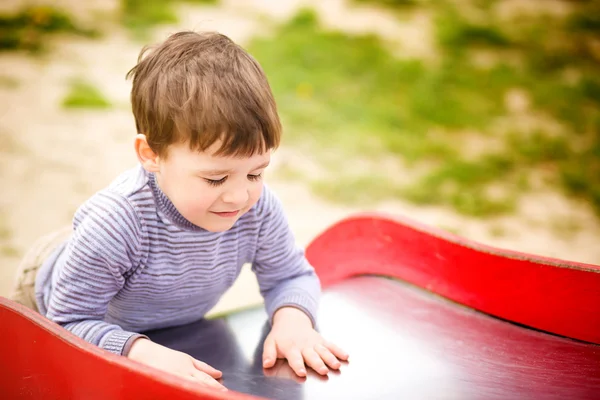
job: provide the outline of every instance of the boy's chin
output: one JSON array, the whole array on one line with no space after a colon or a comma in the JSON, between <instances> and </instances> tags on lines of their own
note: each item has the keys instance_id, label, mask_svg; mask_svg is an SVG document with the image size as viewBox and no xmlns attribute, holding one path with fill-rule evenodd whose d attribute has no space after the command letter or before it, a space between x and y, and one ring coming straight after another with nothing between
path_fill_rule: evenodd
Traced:
<instances>
[{"instance_id":1,"label":"boy's chin","mask_svg":"<svg viewBox=\"0 0 600 400\"><path fill-rule=\"evenodd\" d=\"M217 233L226 231L232 228L236 221L237 223L237 218L234 220L210 221L203 221L197 224L196 225L207 231Z\"/></svg>"}]
</instances>

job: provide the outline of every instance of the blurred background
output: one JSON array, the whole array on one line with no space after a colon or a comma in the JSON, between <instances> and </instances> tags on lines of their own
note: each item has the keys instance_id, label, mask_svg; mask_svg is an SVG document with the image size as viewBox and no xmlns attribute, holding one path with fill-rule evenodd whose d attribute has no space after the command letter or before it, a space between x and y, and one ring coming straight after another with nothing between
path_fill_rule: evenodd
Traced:
<instances>
[{"instance_id":1,"label":"blurred background","mask_svg":"<svg viewBox=\"0 0 600 400\"><path fill-rule=\"evenodd\" d=\"M304 246L330 224L356 211L378 210L410 218L493 246L600 265L600 1L510 0L499 1L477 0L287 0L178 0L48 1L2 0L0 12L0 295L6 295L21 256L36 238L70 223L74 211L82 202L136 162L132 146L135 127L129 104L130 81L124 79L143 45L159 41L177 30L217 30L232 37L259 60L271 81L284 125L284 141L266 178L282 200L299 243Z\"/></svg>"}]
</instances>

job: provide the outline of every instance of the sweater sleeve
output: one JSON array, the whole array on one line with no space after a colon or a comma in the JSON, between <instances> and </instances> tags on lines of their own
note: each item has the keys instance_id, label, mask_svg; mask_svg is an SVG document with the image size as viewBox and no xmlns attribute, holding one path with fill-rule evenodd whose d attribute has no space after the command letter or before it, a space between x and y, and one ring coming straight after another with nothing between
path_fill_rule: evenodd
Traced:
<instances>
[{"instance_id":1,"label":"sweater sleeve","mask_svg":"<svg viewBox=\"0 0 600 400\"><path fill-rule=\"evenodd\" d=\"M271 322L276 311L280 308L286 306L293 306L305 312L310 318L314 326L316 326L316 316L321 289L319 279L305 257L304 250L295 243L295 239L289 227L288 222L279 199L265 187L258 209L258 217L262 219L258 240L258 249L252 267L257 277L261 294L264 299L267 313Z\"/></svg>"},{"instance_id":2,"label":"sweater sleeve","mask_svg":"<svg viewBox=\"0 0 600 400\"><path fill-rule=\"evenodd\" d=\"M125 355L133 341L142 335L124 330L118 326L104 321L110 301L124 285L127 274L140 262L141 224L132 206L124 197L110 192L100 192L79 208L75 215L73 236L64 251L64 264L53 281L53 291L48 303L46 317L87 341L113 353Z\"/></svg>"}]
</instances>

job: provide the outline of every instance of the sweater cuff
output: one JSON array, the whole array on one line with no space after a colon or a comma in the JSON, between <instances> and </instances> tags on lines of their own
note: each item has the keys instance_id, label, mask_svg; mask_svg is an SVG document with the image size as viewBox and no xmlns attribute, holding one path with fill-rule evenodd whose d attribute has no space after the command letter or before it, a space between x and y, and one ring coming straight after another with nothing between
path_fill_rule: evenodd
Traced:
<instances>
[{"instance_id":1,"label":"sweater cuff","mask_svg":"<svg viewBox=\"0 0 600 400\"><path fill-rule=\"evenodd\" d=\"M297 308L304 312L310 319L314 328L316 328L316 315L318 304L314 299L305 292L288 292L288 293L280 295L271 301L266 305L266 309L269 319L270 324L272 325L275 312L280 308L288 306Z\"/></svg>"},{"instance_id":2,"label":"sweater cuff","mask_svg":"<svg viewBox=\"0 0 600 400\"><path fill-rule=\"evenodd\" d=\"M108 351L122 356L125 350L128 352L134 340L129 340L134 336L138 337L143 336L136 333L120 330L116 330L111 332L110 332L100 345L100 347ZM129 346L126 348L127 343Z\"/></svg>"},{"instance_id":3,"label":"sweater cuff","mask_svg":"<svg viewBox=\"0 0 600 400\"><path fill-rule=\"evenodd\" d=\"M135 334L131 336L130 336L128 340L126 342L123 348L121 355L127 357L131 348L133 344L137 339L144 338L150 340L146 335L140 334Z\"/></svg>"}]
</instances>

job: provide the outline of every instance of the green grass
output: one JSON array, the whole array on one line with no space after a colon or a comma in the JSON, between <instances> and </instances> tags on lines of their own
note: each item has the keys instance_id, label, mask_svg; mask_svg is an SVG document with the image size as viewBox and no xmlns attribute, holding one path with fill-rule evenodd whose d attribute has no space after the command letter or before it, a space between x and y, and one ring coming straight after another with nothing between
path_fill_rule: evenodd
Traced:
<instances>
[{"instance_id":1,"label":"green grass","mask_svg":"<svg viewBox=\"0 0 600 400\"><path fill-rule=\"evenodd\" d=\"M67 12L61 9L50 6L31 6L20 9L18 12L9 14L5 13L0 14L0 51L21 50L32 52L44 51L46 40L50 35L58 33L68 33L88 37L99 37L99 31L95 29L85 28L78 26Z\"/></svg>"},{"instance_id":2,"label":"green grass","mask_svg":"<svg viewBox=\"0 0 600 400\"><path fill-rule=\"evenodd\" d=\"M69 109L83 108L98 109L103 109L110 108L111 104L105 97L100 90L90 83L79 79L72 81L68 92L62 102L62 107Z\"/></svg>"},{"instance_id":3,"label":"green grass","mask_svg":"<svg viewBox=\"0 0 600 400\"><path fill-rule=\"evenodd\" d=\"M565 162L560 171L562 181L566 188L572 193L584 198L591 200L596 207L600 208L600 141L596 136L594 144L574 154L569 160L569 162Z\"/></svg>"},{"instance_id":4,"label":"green grass","mask_svg":"<svg viewBox=\"0 0 600 400\"><path fill-rule=\"evenodd\" d=\"M470 69L464 73L465 64L451 59L440 67L431 68L418 61L400 61L391 56L375 36L349 36L336 32L320 32L313 14L305 11L281 29L277 39L256 39L249 50L261 61L269 76L284 114L289 122L305 131L314 131L318 135L327 132L323 139L330 143L336 141L350 147L358 143L362 151L365 140L373 150L390 149L411 158L417 152L434 154L452 152L446 145L426 143L423 137L432 126L460 129L480 125L502 111L502 99L480 92L481 82L488 80L488 90L498 92L498 82L511 72L504 66L483 72Z\"/></svg>"},{"instance_id":5,"label":"green grass","mask_svg":"<svg viewBox=\"0 0 600 400\"><path fill-rule=\"evenodd\" d=\"M505 213L514 210L518 187L514 161L502 154L487 154L474 161L465 161L458 158L444 162L441 166L432 170L419 181L404 188L402 192L403 196L416 203L423 204L444 204L452 207L457 211L466 215L483 216ZM500 195L491 196L487 193L490 186L498 180L513 183Z\"/></svg>"},{"instance_id":6,"label":"green grass","mask_svg":"<svg viewBox=\"0 0 600 400\"><path fill-rule=\"evenodd\" d=\"M354 36L322 29L313 11L304 10L278 29L275 37L257 38L250 43L249 50L261 63L269 76L286 128L286 142L292 145L311 143L325 161L328 153L340 153L350 161L334 164L331 177L309 178L318 194L336 201L366 204L389 198L404 197L416 203L447 205L464 214L486 216L512 212L518 203L519 196L529 188L529 174L541 171L551 177L550 182L575 195L589 199L600 213L600 168L599 123L600 79L589 58L592 54L567 40L564 47L545 42L550 38L569 38L570 32L596 29L595 19L573 19L552 24L544 20L534 20L515 29L498 24L491 14L484 24L470 20L448 2L426 5L434 14L440 61L435 63L394 58L377 37L369 35ZM492 128L499 118L512 119L504 103L504 95L516 87L530 96L532 111L544 114L565 127L558 137L542 130L498 132ZM393 157L411 167L426 170L411 184L400 184L389 172L375 168L357 171L352 161L358 158L375 160L383 154ZM467 157L468 140L462 132L473 132L483 138L496 138L505 144L502 149L488 148L475 157ZM469 59L480 48L498 55L494 64L485 68L475 66ZM567 65L582 78L574 83L564 79ZM509 62L508 52L517 57L519 63ZM480 8L486 12L492 9L486 1Z\"/></svg>"},{"instance_id":7,"label":"green grass","mask_svg":"<svg viewBox=\"0 0 600 400\"><path fill-rule=\"evenodd\" d=\"M217 4L219 0L123 0L121 3L121 23L130 30L136 38L145 39L148 34L150 29L158 25L177 23L178 19L174 7L175 4L180 3L203 4Z\"/></svg>"},{"instance_id":8,"label":"green grass","mask_svg":"<svg viewBox=\"0 0 600 400\"><path fill-rule=\"evenodd\" d=\"M460 153L452 136L453 131L468 128L483 128L488 120L501 114L503 110L501 91L503 82L511 79L515 72L503 64L486 72L473 69L459 60L450 59L437 67L426 66L421 61L399 60L390 55L375 36L349 36L336 32L321 31L313 14L306 10L279 30L277 42L270 39L256 39L249 48L263 65L269 75L282 113L290 126L291 141L305 141L308 136L322 147L332 147L352 157L376 157L383 152L390 152L411 163L427 161L445 165L449 162L459 166L456 173L460 171ZM330 199L355 203L368 203L388 197L404 195L415 201L431 203L440 202L435 191L420 192L407 188L402 188L386 179L384 171L378 171L358 176L350 176L315 182L316 191ZM484 207L468 204L463 195L454 194L446 200L466 212L481 213ZM444 127L449 134L441 140L430 137L431 129ZM425 178L428 190L439 177ZM488 93L481 91L481 82L487 82ZM456 178L461 187L472 183ZM476 185L483 186L487 183L481 178ZM495 170L486 176L495 177ZM502 208L494 204L493 210ZM449 171L437 171L440 175Z\"/></svg>"},{"instance_id":9,"label":"green grass","mask_svg":"<svg viewBox=\"0 0 600 400\"><path fill-rule=\"evenodd\" d=\"M507 47L511 44L510 40L498 27L494 25L493 19L487 19L485 24L471 22L464 18L456 7L442 2L438 6L435 20L437 31L437 39L438 43L444 50L448 51L461 53L466 50L474 46L503 49Z\"/></svg>"},{"instance_id":10,"label":"green grass","mask_svg":"<svg viewBox=\"0 0 600 400\"><path fill-rule=\"evenodd\" d=\"M579 11L570 16L566 23L567 28L572 32L590 34L600 34L600 3L596 1L588 0L587 1L583 1Z\"/></svg>"}]
</instances>

